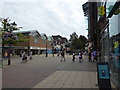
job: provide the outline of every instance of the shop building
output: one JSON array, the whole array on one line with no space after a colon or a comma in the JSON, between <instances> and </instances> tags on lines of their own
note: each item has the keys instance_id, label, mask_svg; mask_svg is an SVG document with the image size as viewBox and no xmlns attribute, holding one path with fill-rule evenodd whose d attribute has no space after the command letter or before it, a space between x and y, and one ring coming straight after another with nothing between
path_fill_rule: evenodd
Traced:
<instances>
[{"instance_id":1,"label":"shop building","mask_svg":"<svg viewBox=\"0 0 120 90\"><path fill-rule=\"evenodd\" d=\"M88 21L88 30L87 28L88 32L88 52L91 50L95 50L97 47L97 42L96 33L97 19L97 2L88 2L90 1L86 2L86 3L82 5L84 13L84 16L88 18L86 18Z\"/></svg>"},{"instance_id":2,"label":"shop building","mask_svg":"<svg viewBox=\"0 0 120 90\"><path fill-rule=\"evenodd\" d=\"M67 46L68 42L67 38L63 37L59 35L54 35L53 37L52 35L53 41L53 43L52 43L54 50L55 48L56 53L63 49L67 49L66 44Z\"/></svg>"},{"instance_id":3,"label":"shop building","mask_svg":"<svg viewBox=\"0 0 120 90\"><path fill-rule=\"evenodd\" d=\"M116 87L118 88L119 87L120 89L120 77L119 79L120 71L120 13L119 15L120 11L120 1L118 0L114 0L112 3L111 0L107 0L107 2L105 2L105 6L104 6L106 11L104 12L106 12L105 16L107 16L103 19L104 23L101 23L100 27L102 27L101 30L100 34L101 36L101 41L100 39L101 47L101 60L102 60L109 63L110 68L111 80Z\"/></svg>"},{"instance_id":4,"label":"shop building","mask_svg":"<svg viewBox=\"0 0 120 90\"><path fill-rule=\"evenodd\" d=\"M104 62L108 62L110 67L111 80L117 89L119 87L120 89L120 77L119 79L120 73L120 13L120 2L119 0L115 0L111 2L111 0L107 0L107 2L102 0L98 0L98 2L88 2L83 5L83 10L86 17L87 15L88 19L88 30L89 48L92 47L92 49L96 49L96 48L100 51L101 55L100 57L100 61ZM105 13L104 15L100 15L98 10L100 6L103 6L104 8Z\"/></svg>"},{"instance_id":5,"label":"shop building","mask_svg":"<svg viewBox=\"0 0 120 90\"><path fill-rule=\"evenodd\" d=\"M19 54L21 50L24 50L28 52L31 50L33 53L33 55L37 54L41 54L45 52L47 48L48 49L51 49L52 47L51 46L51 42L49 40L43 39L41 34L39 34L39 32L35 30L31 30L27 31L17 31L13 33L21 33L26 36L25 40L26 39L29 41L21 42L20 42L16 45L11 45L15 48L14 49L13 51L17 54Z\"/></svg>"}]
</instances>

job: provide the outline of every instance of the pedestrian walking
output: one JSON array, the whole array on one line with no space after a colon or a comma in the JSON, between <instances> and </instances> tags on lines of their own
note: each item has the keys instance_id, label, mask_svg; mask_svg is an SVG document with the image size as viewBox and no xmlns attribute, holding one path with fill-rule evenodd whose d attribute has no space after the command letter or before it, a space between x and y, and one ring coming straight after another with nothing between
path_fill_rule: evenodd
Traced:
<instances>
[{"instance_id":1,"label":"pedestrian walking","mask_svg":"<svg viewBox=\"0 0 120 90\"><path fill-rule=\"evenodd\" d=\"M24 62L25 56L25 51L24 51L21 53L22 55L21 61L22 60L21 62Z\"/></svg>"},{"instance_id":2,"label":"pedestrian walking","mask_svg":"<svg viewBox=\"0 0 120 90\"><path fill-rule=\"evenodd\" d=\"M91 62L94 62L94 55L92 51L91 54Z\"/></svg>"},{"instance_id":3,"label":"pedestrian walking","mask_svg":"<svg viewBox=\"0 0 120 90\"><path fill-rule=\"evenodd\" d=\"M87 54L89 55L88 60L89 58L89 62L91 62L91 51Z\"/></svg>"},{"instance_id":4,"label":"pedestrian walking","mask_svg":"<svg viewBox=\"0 0 120 90\"><path fill-rule=\"evenodd\" d=\"M5 59L9 58L8 57L8 53L9 52L5 51L4 56Z\"/></svg>"},{"instance_id":5,"label":"pedestrian walking","mask_svg":"<svg viewBox=\"0 0 120 90\"><path fill-rule=\"evenodd\" d=\"M85 50L84 55L87 55L87 52Z\"/></svg>"},{"instance_id":6,"label":"pedestrian walking","mask_svg":"<svg viewBox=\"0 0 120 90\"><path fill-rule=\"evenodd\" d=\"M20 55L19 53L20 57L22 57L22 55L23 51L20 51Z\"/></svg>"},{"instance_id":7,"label":"pedestrian walking","mask_svg":"<svg viewBox=\"0 0 120 90\"><path fill-rule=\"evenodd\" d=\"M97 62L97 51L95 49L93 52L94 60L92 60Z\"/></svg>"},{"instance_id":8,"label":"pedestrian walking","mask_svg":"<svg viewBox=\"0 0 120 90\"><path fill-rule=\"evenodd\" d=\"M25 52L24 57L24 62L27 62L27 52Z\"/></svg>"},{"instance_id":9,"label":"pedestrian walking","mask_svg":"<svg viewBox=\"0 0 120 90\"><path fill-rule=\"evenodd\" d=\"M25 62L27 62L27 52L24 51L22 54L22 60L23 64Z\"/></svg>"},{"instance_id":10,"label":"pedestrian walking","mask_svg":"<svg viewBox=\"0 0 120 90\"><path fill-rule=\"evenodd\" d=\"M100 52L101 51L97 50L97 62L100 62Z\"/></svg>"},{"instance_id":11,"label":"pedestrian walking","mask_svg":"<svg viewBox=\"0 0 120 90\"><path fill-rule=\"evenodd\" d=\"M83 61L82 56L83 53L80 51L79 54L79 62L82 62Z\"/></svg>"},{"instance_id":12,"label":"pedestrian walking","mask_svg":"<svg viewBox=\"0 0 120 90\"><path fill-rule=\"evenodd\" d=\"M65 62L65 54L63 49L61 52L61 60L59 61L62 61L64 59Z\"/></svg>"},{"instance_id":13,"label":"pedestrian walking","mask_svg":"<svg viewBox=\"0 0 120 90\"><path fill-rule=\"evenodd\" d=\"M75 52L73 52L73 56L72 60L74 63L75 59Z\"/></svg>"},{"instance_id":14,"label":"pedestrian walking","mask_svg":"<svg viewBox=\"0 0 120 90\"><path fill-rule=\"evenodd\" d=\"M33 59L32 58L32 52L31 50L29 54L30 56L29 60Z\"/></svg>"}]
</instances>

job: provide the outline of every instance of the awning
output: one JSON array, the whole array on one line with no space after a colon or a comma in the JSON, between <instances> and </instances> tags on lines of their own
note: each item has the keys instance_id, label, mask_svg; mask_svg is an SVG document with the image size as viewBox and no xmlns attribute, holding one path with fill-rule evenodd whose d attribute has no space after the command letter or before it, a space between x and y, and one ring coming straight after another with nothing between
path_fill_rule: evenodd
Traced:
<instances>
[{"instance_id":1,"label":"awning","mask_svg":"<svg viewBox=\"0 0 120 90\"><path fill-rule=\"evenodd\" d=\"M115 4L107 17L107 18L111 18L116 10L117 10L118 7L119 9L120 1L118 0L117 1Z\"/></svg>"}]
</instances>

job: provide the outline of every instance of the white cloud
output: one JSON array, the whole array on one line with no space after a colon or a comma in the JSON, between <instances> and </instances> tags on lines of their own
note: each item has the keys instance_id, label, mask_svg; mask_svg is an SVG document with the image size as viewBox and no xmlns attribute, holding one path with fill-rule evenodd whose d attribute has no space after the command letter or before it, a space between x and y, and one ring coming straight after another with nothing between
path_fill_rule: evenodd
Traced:
<instances>
[{"instance_id":1,"label":"white cloud","mask_svg":"<svg viewBox=\"0 0 120 90\"><path fill-rule=\"evenodd\" d=\"M41 33L45 33L48 35L55 35L59 34L68 38L69 38L69 35L74 31L76 31L78 35L83 35L87 36L87 33L85 25L85 21L82 8L82 4L84 4L87 0L85 2L85 0L81 2L80 0L37 0L33 1L31 0L28 2L27 2L28 0L25 2L16 2L12 0L8 1L7 0L4 4L4 7L2 8L4 12L2 12L3 17L8 17L13 21L17 21L15 22L20 26L24 27L24 29L36 29ZM13 2L10 2L11 1Z\"/></svg>"}]
</instances>

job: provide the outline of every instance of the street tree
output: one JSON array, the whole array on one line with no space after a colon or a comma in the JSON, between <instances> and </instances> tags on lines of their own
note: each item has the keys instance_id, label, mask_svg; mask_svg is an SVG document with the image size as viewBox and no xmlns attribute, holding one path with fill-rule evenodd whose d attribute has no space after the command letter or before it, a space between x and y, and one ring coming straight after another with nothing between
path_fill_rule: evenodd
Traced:
<instances>
[{"instance_id":1,"label":"street tree","mask_svg":"<svg viewBox=\"0 0 120 90\"><path fill-rule=\"evenodd\" d=\"M15 22L11 23L11 20L8 18L5 19L1 19L0 22L1 20L1 26L0 30L2 31L2 57L4 57L5 48L4 47L5 45L8 46L8 52L7 50L8 54L8 65L10 65L10 55L11 51L10 53L11 50L10 49L12 44L19 43L17 42L22 42L27 41L22 37L26 37L24 35L18 34L13 33L13 31L18 30L21 28L17 27L17 24Z\"/></svg>"},{"instance_id":2,"label":"street tree","mask_svg":"<svg viewBox=\"0 0 120 90\"><path fill-rule=\"evenodd\" d=\"M80 34L79 38L81 42L81 49L85 50L83 49L85 49L85 45L87 44L87 38L85 36L81 35Z\"/></svg>"},{"instance_id":3,"label":"street tree","mask_svg":"<svg viewBox=\"0 0 120 90\"><path fill-rule=\"evenodd\" d=\"M70 41L69 45L71 50L84 50L85 49L85 45L87 42L87 38L86 37L81 35L78 37L79 36L75 33L77 32L73 32L70 36L69 42Z\"/></svg>"}]
</instances>

